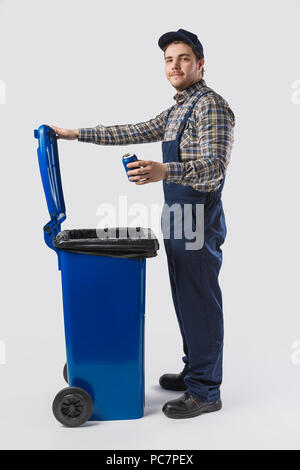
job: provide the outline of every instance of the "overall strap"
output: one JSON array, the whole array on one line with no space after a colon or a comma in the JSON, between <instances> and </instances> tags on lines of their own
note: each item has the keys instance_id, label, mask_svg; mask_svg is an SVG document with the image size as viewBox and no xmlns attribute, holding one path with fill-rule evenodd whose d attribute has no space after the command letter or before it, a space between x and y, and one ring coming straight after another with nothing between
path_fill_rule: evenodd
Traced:
<instances>
[{"instance_id":1,"label":"overall strap","mask_svg":"<svg viewBox=\"0 0 300 470\"><path fill-rule=\"evenodd\" d=\"M201 94L199 98L193 102L190 108L185 115L183 120L181 122L176 136L177 140L181 134L182 136L183 131L188 119L191 115L196 104L197 103L201 100L202 97L210 93L212 93L212 90L208 91L203 94Z\"/></svg>"}]
</instances>

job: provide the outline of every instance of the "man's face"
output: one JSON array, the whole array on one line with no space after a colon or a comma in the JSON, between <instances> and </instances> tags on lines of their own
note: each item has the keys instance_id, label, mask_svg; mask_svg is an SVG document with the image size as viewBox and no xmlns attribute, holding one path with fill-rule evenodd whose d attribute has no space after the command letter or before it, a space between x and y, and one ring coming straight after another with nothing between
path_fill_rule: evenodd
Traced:
<instances>
[{"instance_id":1,"label":"man's face","mask_svg":"<svg viewBox=\"0 0 300 470\"><path fill-rule=\"evenodd\" d=\"M190 46L184 43L177 44L170 44L165 51L165 72L167 78L175 89L180 92L194 83L198 82L201 78L201 69L204 63L204 58L198 61Z\"/></svg>"}]
</instances>

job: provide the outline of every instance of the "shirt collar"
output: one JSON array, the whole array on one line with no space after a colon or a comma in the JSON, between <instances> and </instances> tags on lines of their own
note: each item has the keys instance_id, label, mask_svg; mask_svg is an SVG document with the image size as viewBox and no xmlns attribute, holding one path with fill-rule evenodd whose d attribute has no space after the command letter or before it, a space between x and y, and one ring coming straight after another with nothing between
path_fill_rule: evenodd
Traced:
<instances>
[{"instance_id":1,"label":"shirt collar","mask_svg":"<svg viewBox=\"0 0 300 470\"><path fill-rule=\"evenodd\" d=\"M176 93L173 98L176 100L177 104L181 105L182 104L190 97L203 87L206 86L206 81L205 83L204 79L199 79L201 80L197 82L188 87L181 92L180 93Z\"/></svg>"}]
</instances>

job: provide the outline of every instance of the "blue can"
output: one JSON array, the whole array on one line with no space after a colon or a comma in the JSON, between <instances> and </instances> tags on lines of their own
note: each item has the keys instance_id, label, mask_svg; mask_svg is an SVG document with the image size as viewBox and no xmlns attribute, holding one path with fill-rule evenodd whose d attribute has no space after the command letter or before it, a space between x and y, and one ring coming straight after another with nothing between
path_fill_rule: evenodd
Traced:
<instances>
[{"instance_id":1,"label":"blue can","mask_svg":"<svg viewBox=\"0 0 300 470\"><path fill-rule=\"evenodd\" d=\"M130 176L129 174L128 176L128 171L132 170L132 168L127 168L127 164L138 160L137 156L134 154L126 153L122 158L123 164L129 180ZM135 181L130 181L133 182Z\"/></svg>"}]
</instances>

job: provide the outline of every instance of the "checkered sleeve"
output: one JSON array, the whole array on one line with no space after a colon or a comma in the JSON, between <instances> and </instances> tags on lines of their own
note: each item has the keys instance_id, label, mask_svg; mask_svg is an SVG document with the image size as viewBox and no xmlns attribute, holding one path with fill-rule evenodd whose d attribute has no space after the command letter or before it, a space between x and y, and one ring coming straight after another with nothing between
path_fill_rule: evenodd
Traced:
<instances>
[{"instance_id":1,"label":"checkered sleeve","mask_svg":"<svg viewBox=\"0 0 300 470\"><path fill-rule=\"evenodd\" d=\"M180 149L182 157L180 162L172 162L168 163L168 174L166 180L167 183L175 182L185 185L201 183L202 184L207 184L211 187L217 186L224 175L229 161L233 143L233 129L235 125L235 117L228 104L225 100L212 96L201 100L195 107L195 126L196 138L191 138L189 146Z\"/></svg>"},{"instance_id":2,"label":"checkered sleeve","mask_svg":"<svg viewBox=\"0 0 300 470\"><path fill-rule=\"evenodd\" d=\"M161 113L151 120L144 122L135 124L115 125L111 126L97 125L96 127L88 128L79 128L79 134L78 141L84 142L88 142L101 145L121 145L145 143L154 142L163 140L166 123L167 120L168 110Z\"/></svg>"}]
</instances>

